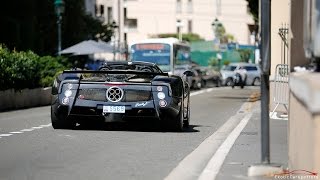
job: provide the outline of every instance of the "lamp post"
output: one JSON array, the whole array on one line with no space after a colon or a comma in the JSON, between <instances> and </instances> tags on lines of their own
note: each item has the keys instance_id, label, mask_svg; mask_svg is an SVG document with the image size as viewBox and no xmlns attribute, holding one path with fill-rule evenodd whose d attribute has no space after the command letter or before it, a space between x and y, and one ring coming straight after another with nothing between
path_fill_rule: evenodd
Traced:
<instances>
[{"instance_id":1,"label":"lamp post","mask_svg":"<svg viewBox=\"0 0 320 180\"><path fill-rule=\"evenodd\" d=\"M218 68L220 71L221 65L222 55L220 51L220 36L218 31L218 27L222 25L221 24L217 18L216 18L212 24L211 23L212 27L214 36L214 41L213 39L214 45L214 49L218 51L217 55L215 56L217 56L218 64Z\"/></svg>"},{"instance_id":2,"label":"lamp post","mask_svg":"<svg viewBox=\"0 0 320 180\"><path fill-rule=\"evenodd\" d=\"M179 41L182 41L182 33L183 23L181 21L177 21L176 24L177 29L178 27Z\"/></svg>"},{"instance_id":3,"label":"lamp post","mask_svg":"<svg viewBox=\"0 0 320 180\"><path fill-rule=\"evenodd\" d=\"M61 54L60 55L61 49L61 27L62 19L62 15L64 12L64 7L65 5L63 0L55 0L54 5L55 7L55 11L57 16L57 24L58 40L58 49L57 49L59 57Z\"/></svg>"},{"instance_id":4,"label":"lamp post","mask_svg":"<svg viewBox=\"0 0 320 180\"><path fill-rule=\"evenodd\" d=\"M212 24L211 24L213 31L214 35L214 39L215 39L219 40L220 43L220 35L220 34L218 30L220 30L218 28L222 25L220 21L216 18Z\"/></svg>"}]
</instances>

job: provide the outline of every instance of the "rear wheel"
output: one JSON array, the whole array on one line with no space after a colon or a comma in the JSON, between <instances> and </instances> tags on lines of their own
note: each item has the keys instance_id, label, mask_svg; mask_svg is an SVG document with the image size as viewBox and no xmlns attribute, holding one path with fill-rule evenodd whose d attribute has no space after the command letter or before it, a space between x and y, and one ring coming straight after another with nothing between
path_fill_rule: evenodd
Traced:
<instances>
[{"instance_id":1,"label":"rear wheel","mask_svg":"<svg viewBox=\"0 0 320 180\"><path fill-rule=\"evenodd\" d=\"M51 112L51 117L52 127L55 129L72 129L74 126L73 120L71 119L70 119L63 117L60 116L60 117L56 115L52 110Z\"/></svg>"},{"instance_id":2,"label":"rear wheel","mask_svg":"<svg viewBox=\"0 0 320 180\"><path fill-rule=\"evenodd\" d=\"M186 108L184 108L185 112L184 110L185 116L185 117L183 121L183 126L186 128L188 128L190 123L190 93L188 96L188 103Z\"/></svg>"},{"instance_id":3,"label":"rear wheel","mask_svg":"<svg viewBox=\"0 0 320 180\"><path fill-rule=\"evenodd\" d=\"M170 130L168 131L172 131L181 132L183 129L184 118L183 115L183 104L180 108L180 110L177 116L176 117L172 117L172 116L166 114L163 118L164 122L166 126L166 129Z\"/></svg>"}]
</instances>

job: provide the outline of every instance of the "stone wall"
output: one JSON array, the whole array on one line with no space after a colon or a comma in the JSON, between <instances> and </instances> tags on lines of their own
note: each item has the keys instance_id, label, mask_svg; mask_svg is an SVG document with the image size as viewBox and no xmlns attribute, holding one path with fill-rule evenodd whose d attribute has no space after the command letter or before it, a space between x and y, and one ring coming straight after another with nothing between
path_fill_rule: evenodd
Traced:
<instances>
[{"instance_id":1,"label":"stone wall","mask_svg":"<svg viewBox=\"0 0 320 180\"><path fill-rule=\"evenodd\" d=\"M50 105L51 101L51 87L47 87L49 88L26 89L25 89L18 91L11 89L4 91L0 91L0 111L16 109L34 107L39 106Z\"/></svg>"}]
</instances>

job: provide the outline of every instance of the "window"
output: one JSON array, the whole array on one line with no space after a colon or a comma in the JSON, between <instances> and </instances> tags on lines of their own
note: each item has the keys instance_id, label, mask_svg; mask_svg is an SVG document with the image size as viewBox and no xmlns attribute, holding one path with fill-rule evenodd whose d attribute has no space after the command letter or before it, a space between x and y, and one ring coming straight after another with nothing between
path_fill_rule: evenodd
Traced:
<instances>
[{"instance_id":1,"label":"window","mask_svg":"<svg viewBox=\"0 0 320 180\"><path fill-rule=\"evenodd\" d=\"M107 10L107 17L108 15L107 20L108 24L112 23L113 19L113 12L112 7L108 7Z\"/></svg>"},{"instance_id":2,"label":"window","mask_svg":"<svg viewBox=\"0 0 320 180\"><path fill-rule=\"evenodd\" d=\"M137 29L137 19L126 19L126 25L128 28L129 29Z\"/></svg>"},{"instance_id":3,"label":"window","mask_svg":"<svg viewBox=\"0 0 320 180\"><path fill-rule=\"evenodd\" d=\"M181 13L182 11L182 0L176 0L176 13Z\"/></svg>"},{"instance_id":4,"label":"window","mask_svg":"<svg viewBox=\"0 0 320 180\"><path fill-rule=\"evenodd\" d=\"M192 33L192 20L188 20L188 33Z\"/></svg>"},{"instance_id":5,"label":"window","mask_svg":"<svg viewBox=\"0 0 320 180\"><path fill-rule=\"evenodd\" d=\"M98 7L96 3L95 6L95 15L98 16Z\"/></svg>"},{"instance_id":6,"label":"window","mask_svg":"<svg viewBox=\"0 0 320 180\"><path fill-rule=\"evenodd\" d=\"M127 19L127 8L124 8L123 12L124 11L123 15L124 14L123 18L125 23Z\"/></svg>"},{"instance_id":7,"label":"window","mask_svg":"<svg viewBox=\"0 0 320 180\"><path fill-rule=\"evenodd\" d=\"M188 14L189 13L193 13L193 4L192 0L188 0L187 9Z\"/></svg>"},{"instance_id":8,"label":"window","mask_svg":"<svg viewBox=\"0 0 320 180\"><path fill-rule=\"evenodd\" d=\"M103 16L104 14L104 5L100 5L100 16Z\"/></svg>"},{"instance_id":9,"label":"window","mask_svg":"<svg viewBox=\"0 0 320 180\"><path fill-rule=\"evenodd\" d=\"M257 71L258 70L257 67L253 66L245 66L244 68L248 71Z\"/></svg>"}]
</instances>

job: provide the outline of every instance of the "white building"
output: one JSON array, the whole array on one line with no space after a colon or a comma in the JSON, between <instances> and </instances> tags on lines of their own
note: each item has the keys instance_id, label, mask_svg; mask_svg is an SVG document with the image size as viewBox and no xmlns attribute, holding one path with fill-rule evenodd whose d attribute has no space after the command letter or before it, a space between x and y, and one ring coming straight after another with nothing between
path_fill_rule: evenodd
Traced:
<instances>
[{"instance_id":1,"label":"white building","mask_svg":"<svg viewBox=\"0 0 320 180\"><path fill-rule=\"evenodd\" d=\"M182 33L194 33L198 34L203 38L207 40L212 40L214 35L213 36L212 24L216 17L225 26L227 33L234 35L237 41L241 44L250 44L250 31L248 26L254 24L253 19L247 9L247 4L246 0L97 0L97 16L103 17L105 22L110 22L115 21L119 27L116 31L115 41L117 42L120 34L120 41L123 42L126 40L130 42L147 38L153 35L164 33L177 33L178 29L177 24L183 24Z\"/></svg>"}]
</instances>

